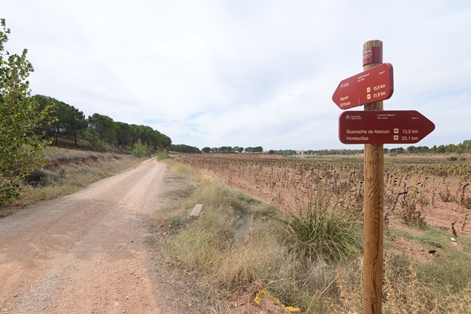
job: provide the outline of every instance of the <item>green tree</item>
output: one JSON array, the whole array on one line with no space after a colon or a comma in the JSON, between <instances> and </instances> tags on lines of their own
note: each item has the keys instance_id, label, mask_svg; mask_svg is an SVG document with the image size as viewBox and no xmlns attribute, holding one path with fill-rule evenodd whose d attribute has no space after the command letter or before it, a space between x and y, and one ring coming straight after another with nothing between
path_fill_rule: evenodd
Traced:
<instances>
[{"instance_id":1,"label":"green tree","mask_svg":"<svg viewBox=\"0 0 471 314\"><path fill-rule=\"evenodd\" d=\"M446 152L446 147L444 145L440 145L439 147L438 145L437 152L441 154L442 154Z\"/></svg>"},{"instance_id":2,"label":"green tree","mask_svg":"<svg viewBox=\"0 0 471 314\"><path fill-rule=\"evenodd\" d=\"M141 132L140 133L140 138L142 143L148 145L146 146L150 147L152 142L154 131L150 126L140 125L139 127Z\"/></svg>"},{"instance_id":3,"label":"green tree","mask_svg":"<svg viewBox=\"0 0 471 314\"><path fill-rule=\"evenodd\" d=\"M417 152L420 153L426 153L430 152L430 148L429 150L428 146L420 146L418 147L417 148Z\"/></svg>"},{"instance_id":4,"label":"green tree","mask_svg":"<svg viewBox=\"0 0 471 314\"><path fill-rule=\"evenodd\" d=\"M456 145L452 144L449 144L445 147L446 153L451 153L455 152L456 148Z\"/></svg>"},{"instance_id":5,"label":"green tree","mask_svg":"<svg viewBox=\"0 0 471 314\"><path fill-rule=\"evenodd\" d=\"M75 146L77 146L77 138L79 133L87 128L87 122L83 113L76 108L56 99L47 96L39 95L34 95L33 99L38 102L40 109L43 109L47 106L51 106L51 110L48 112L48 116L54 121L46 128L46 134L49 136L54 137L56 146L58 143L58 138L61 137L73 138Z\"/></svg>"},{"instance_id":6,"label":"green tree","mask_svg":"<svg viewBox=\"0 0 471 314\"><path fill-rule=\"evenodd\" d=\"M139 134L138 133L138 125L134 124L130 124L132 125L129 125L129 139L131 147L132 148L133 148L135 143L137 142Z\"/></svg>"},{"instance_id":7,"label":"green tree","mask_svg":"<svg viewBox=\"0 0 471 314\"><path fill-rule=\"evenodd\" d=\"M249 147L245 148L245 152L250 153L263 153L263 147L259 146L255 147Z\"/></svg>"},{"instance_id":8,"label":"green tree","mask_svg":"<svg viewBox=\"0 0 471 314\"><path fill-rule=\"evenodd\" d=\"M94 115L88 117L88 128L89 134L86 138L90 141L93 139L94 143L90 142L93 147L95 143L96 137L98 137L100 146L100 151L103 144L103 139L109 139L113 138L114 133L115 129L115 125L113 119L105 115L101 115L97 113L92 114Z\"/></svg>"},{"instance_id":9,"label":"green tree","mask_svg":"<svg viewBox=\"0 0 471 314\"><path fill-rule=\"evenodd\" d=\"M116 128L115 126L115 131L117 139L117 147L120 148L126 149L128 144L130 144L131 136L131 127L129 124L122 122L115 122Z\"/></svg>"},{"instance_id":10,"label":"green tree","mask_svg":"<svg viewBox=\"0 0 471 314\"><path fill-rule=\"evenodd\" d=\"M172 143L172 141L170 137L162 133L158 135L158 148L161 149L166 149L170 147Z\"/></svg>"},{"instance_id":11,"label":"green tree","mask_svg":"<svg viewBox=\"0 0 471 314\"><path fill-rule=\"evenodd\" d=\"M153 148L151 149L157 150L158 148L158 139L161 133L157 130L155 130L151 129L151 131L149 135L149 146Z\"/></svg>"},{"instance_id":12,"label":"green tree","mask_svg":"<svg viewBox=\"0 0 471 314\"><path fill-rule=\"evenodd\" d=\"M170 150L174 152L187 153L192 153L192 154L196 153L201 154L201 150L199 148L192 146L191 146L184 144L173 144L170 146Z\"/></svg>"},{"instance_id":13,"label":"green tree","mask_svg":"<svg viewBox=\"0 0 471 314\"><path fill-rule=\"evenodd\" d=\"M211 148L209 147L204 147L202 150L203 152L209 154L211 152Z\"/></svg>"},{"instance_id":14,"label":"green tree","mask_svg":"<svg viewBox=\"0 0 471 314\"><path fill-rule=\"evenodd\" d=\"M0 38L0 205L7 200L18 195L20 191L20 182L36 168L40 167L47 162L42 150L48 143L42 139L42 135L34 132L37 126L41 125L46 116L46 111L39 112L37 103L30 96L29 83L27 79L34 70L30 62L26 59L27 49L24 49L21 55L14 54L10 55L3 46L8 40L10 29L6 28L5 19L1 19Z\"/></svg>"},{"instance_id":15,"label":"green tree","mask_svg":"<svg viewBox=\"0 0 471 314\"><path fill-rule=\"evenodd\" d=\"M462 142L464 149L465 152L471 152L471 142L470 140L466 140Z\"/></svg>"},{"instance_id":16,"label":"green tree","mask_svg":"<svg viewBox=\"0 0 471 314\"><path fill-rule=\"evenodd\" d=\"M218 152L223 153L230 153L234 152L234 148L233 148L230 146L222 146L218 148Z\"/></svg>"},{"instance_id":17,"label":"green tree","mask_svg":"<svg viewBox=\"0 0 471 314\"><path fill-rule=\"evenodd\" d=\"M460 155L465 152L465 145L462 143L461 143L457 145L455 149L455 153L459 154Z\"/></svg>"}]
</instances>

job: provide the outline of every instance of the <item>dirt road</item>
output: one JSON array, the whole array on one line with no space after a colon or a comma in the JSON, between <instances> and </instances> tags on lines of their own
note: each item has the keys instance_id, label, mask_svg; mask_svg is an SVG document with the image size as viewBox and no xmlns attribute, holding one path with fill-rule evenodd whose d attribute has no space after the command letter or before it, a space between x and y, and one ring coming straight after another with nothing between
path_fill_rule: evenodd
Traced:
<instances>
[{"instance_id":1,"label":"dirt road","mask_svg":"<svg viewBox=\"0 0 471 314\"><path fill-rule=\"evenodd\" d=\"M0 220L0 313L166 313L170 312L161 305L159 286L152 268L149 247L151 216L159 207L159 194L162 188L165 165L152 160L147 160L136 168L98 182L75 194L62 198L33 205L12 215Z\"/></svg>"}]
</instances>

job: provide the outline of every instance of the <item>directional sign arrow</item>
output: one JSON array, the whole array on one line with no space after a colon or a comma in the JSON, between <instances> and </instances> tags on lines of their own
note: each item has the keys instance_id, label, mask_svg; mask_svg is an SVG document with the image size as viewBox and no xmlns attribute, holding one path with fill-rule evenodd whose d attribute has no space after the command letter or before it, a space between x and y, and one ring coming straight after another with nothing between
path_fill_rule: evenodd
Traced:
<instances>
[{"instance_id":1,"label":"directional sign arrow","mask_svg":"<svg viewBox=\"0 0 471 314\"><path fill-rule=\"evenodd\" d=\"M411 144L419 142L421 140L435 129L435 124L418 112L412 110L410 111L347 111L342 113L339 118L339 138L342 143L347 144Z\"/></svg>"},{"instance_id":2,"label":"directional sign arrow","mask_svg":"<svg viewBox=\"0 0 471 314\"><path fill-rule=\"evenodd\" d=\"M393 69L392 65L388 63L384 63L346 79L340 82L332 97L332 99L340 109L346 109L382 100L389 99L392 95L394 90L393 81Z\"/></svg>"}]
</instances>

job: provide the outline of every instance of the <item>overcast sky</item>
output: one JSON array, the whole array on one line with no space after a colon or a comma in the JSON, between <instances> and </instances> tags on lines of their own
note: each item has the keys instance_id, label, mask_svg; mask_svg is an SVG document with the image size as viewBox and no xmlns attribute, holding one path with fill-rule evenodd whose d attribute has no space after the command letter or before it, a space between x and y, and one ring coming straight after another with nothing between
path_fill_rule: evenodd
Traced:
<instances>
[{"instance_id":1,"label":"overcast sky","mask_svg":"<svg viewBox=\"0 0 471 314\"><path fill-rule=\"evenodd\" d=\"M98 113L126 123L147 125L170 136L175 144L185 144L198 147L241 146L261 146L265 149L303 149L362 148L362 145L343 145L338 138L338 117L342 112L332 100L332 95L340 81L362 71L362 46L369 40L378 39L384 42L383 60L394 66L394 95L384 103L384 110L417 110L436 124L436 130L415 146L458 143L471 138L471 1L380 1L212 0L131 0L0 0L0 17L5 18L11 34L5 50L19 54L25 47L35 71L30 77L31 94L41 94L55 98L79 109L87 116Z\"/></svg>"}]
</instances>

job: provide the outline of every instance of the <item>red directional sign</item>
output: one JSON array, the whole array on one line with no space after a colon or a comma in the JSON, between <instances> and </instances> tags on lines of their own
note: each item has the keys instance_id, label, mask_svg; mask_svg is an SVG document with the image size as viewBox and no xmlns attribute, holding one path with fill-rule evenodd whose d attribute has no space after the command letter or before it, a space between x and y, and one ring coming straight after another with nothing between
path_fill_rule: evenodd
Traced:
<instances>
[{"instance_id":1,"label":"red directional sign","mask_svg":"<svg viewBox=\"0 0 471 314\"><path fill-rule=\"evenodd\" d=\"M394 90L393 83L393 69L392 65L388 63L384 63L346 79L341 81L333 95L332 99L340 109L346 109L382 100L389 99L392 95Z\"/></svg>"},{"instance_id":2,"label":"red directional sign","mask_svg":"<svg viewBox=\"0 0 471 314\"><path fill-rule=\"evenodd\" d=\"M347 111L342 113L339 118L339 138L342 143L347 144L411 144L419 142L421 140L435 129L434 123L429 120L417 111Z\"/></svg>"}]
</instances>

